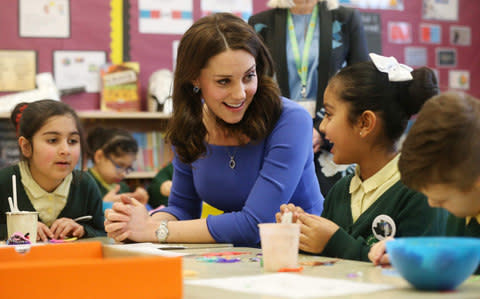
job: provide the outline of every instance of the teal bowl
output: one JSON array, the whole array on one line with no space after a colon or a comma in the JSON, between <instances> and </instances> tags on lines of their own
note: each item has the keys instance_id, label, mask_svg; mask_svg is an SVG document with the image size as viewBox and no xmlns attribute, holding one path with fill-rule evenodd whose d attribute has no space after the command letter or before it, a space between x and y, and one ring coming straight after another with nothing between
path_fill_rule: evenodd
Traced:
<instances>
[{"instance_id":1,"label":"teal bowl","mask_svg":"<svg viewBox=\"0 0 480 299\"><path fill-rule=\"evenodd\" d=\"M386 243L387 252L390 258L390 262L407 281L416 288L422 290L453 290L477 270L480 260L480 239L464 237L409 237L407 238L397 238Z\"/></svg>"}]
</instances>

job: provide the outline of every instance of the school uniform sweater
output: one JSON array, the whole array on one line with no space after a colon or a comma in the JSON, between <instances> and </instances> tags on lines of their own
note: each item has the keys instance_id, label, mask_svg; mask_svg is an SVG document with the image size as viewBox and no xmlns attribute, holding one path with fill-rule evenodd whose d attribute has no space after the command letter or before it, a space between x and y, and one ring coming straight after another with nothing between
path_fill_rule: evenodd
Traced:
<instances>
[{"instance_id":1,"label":"school uniform sweater","mask_svg":"<svg viewBox=\"0 0 480 299\"><path fill-rule=\"evenodd\" d=\"M86 237L105 236L104 223L104 217L102 211L102 202L99 190L95 183L90 176L80 171L74 170L73 176L67 201L65 206L57 218L74 218L87 215L94 216L90 221L81 222L85 231L84 239ZM2 197L0 201L0 239L4 240L7 239L6 212L10 210L7 198L12 195L12 175L15 174L17 178L16 183L18 208L22 211L35 211L33 206L25 191L25 189L21 181L21 175L18 165L14 165L0 170L0 193ZM39 222L43 222L40 217Z\"/></svg>"},{"instance_id":2,"label":"school uniform sweater","mask_svg":"<svg viewBox=\"0 0 480 299\"><path fill-rule=\"evenodd\" d=\"M453 215L454 214L449 214L447 222L446 235L449 236L460 236L469 237L480 238L480 224L474 216L467 225L465 218L459 218ZM476 274L480 274L480 264L475 273Z\"/></svg>"},{"instance_id":3,"label":"school uniform sweater","mask_svg":"<svg viewBox=\"0 0 480 299\"><path fill-rule=\"evenodd\" d=\"M368 261L368 255L371 245L379 241L374 221L377 216L382 215L382 217L389 216L394 222L395 237L438 235L444 235L447 215L446 210L429 207L426 197L422 194L408 188L399 181L382 194L371 206L360 215L357 221L353 222L351 210L351 200L349 188L353 175L348 175L340 180L330 191L326 199L322 216L334 222L340 227L329 240L321 255L335 257L358 260Z\"/></svg>"},{"instance_id":4,"label":"school uniform sweater","mask_svg":"<svg viewBox=\"0 0 480 299\"><path fill-rule=\"evenodd\" d=\"M92 171L92 169L88 169L87 173L91 176L97 185L100 191L102 198L112 189L115 184L114 184L109 188L108 188L104 185L107 183L102 182ZM120 188L118 194L120 194L130 192L130 188L129 187L125 182L119 182Z\"/></svg>"}]
</instances>

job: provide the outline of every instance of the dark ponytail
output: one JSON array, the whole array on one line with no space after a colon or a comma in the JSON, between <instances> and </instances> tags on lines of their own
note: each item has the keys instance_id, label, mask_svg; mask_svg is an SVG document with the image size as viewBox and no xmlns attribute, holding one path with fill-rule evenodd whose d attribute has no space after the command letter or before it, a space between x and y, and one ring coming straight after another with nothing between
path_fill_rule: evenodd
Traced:
<instances>
[{"instance_id":1,"label":"dark ponytail","mask_svg":"<svg viewBox=\"0 0 480 299\"><path fill-rule=\"evenodd\" d=\"M369 110L378 112L383 121L384 127L384 133L390 144L395 144L404 131L411 116L417 113L427 100L438 93L438 88L437 81L433 72L431 69L424 67L412 71L413 80L398 82L389 81L388 74L378 70L372 61L367 62L361 62L347 67L341 70L332 79L330 83L337 92L340 99L349 103L350 107L349 116L349 121L353 124L364 111Z\"/></svg>"}]
</instances>

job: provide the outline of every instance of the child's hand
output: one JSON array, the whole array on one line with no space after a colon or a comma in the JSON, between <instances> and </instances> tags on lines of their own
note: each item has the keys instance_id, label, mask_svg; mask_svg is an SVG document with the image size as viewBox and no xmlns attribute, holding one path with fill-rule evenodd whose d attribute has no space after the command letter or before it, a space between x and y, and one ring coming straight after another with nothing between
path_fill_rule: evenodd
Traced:
<instances>
[{"instance_id":1,"label":"child's hand","mask_svg":"<svg viewBox=\"0 0 480 299\"><path fill-rule=\"evenodd\" d=\"M314 128L313 129L313 133L312 137L313 149L314 153L315 153L319 152L322 145L323 141L319 132Z\"/></svg>"},{"instance_id":2,"label":"child's hand","mask_svg":"<svg viewBox=\"0 0 480 299\"><path fill-rule=\"evenodd\" d=\"M378 242L371 247L369 253L368 252L368 257L372 262L374 265L378 265L389 264L390 262L389 260L389 256L386 252L386 242L393 239L394 238L390 237L386 239L379 242Z\"/></svg>"},{"instance_id":3,"label":"child's hand","mask_svg":"<svg viewBox=\"0 0 480 299\"><path fill-rule=\"evenodd\" d=\"M116 184L114 188L104 195L103 200L105 202L112 202L119 201L118 193L120 189L120 185L118 184Z\"/></svg>"},{"instance_id":4,"label":"child's hand","mask_svg":"<svg viewBox=\"0 0 480 299\"><path fill-rule=\"evenodd\" d=\"M276 221L277 223L281 223L283 213L287 212L291 212L292 214L292 223L296 223L298 218L297 218L300 213L304 213L304 210L300 207L290 203L291 204L282 204L280 207L280 212L276 213Z\"/></svg>"},{"instance_id":5,"label":"child's hand","mask_svg":"<svg viewBox=\"0 0 480 299\"><path fill-rule=\"evenodd\" d=\"M319 254L323 251L326 245L335 232L339 229L339 226L333 222L325 218L318 216L306 213L302 213L298 215L298 219L301 225L300 236L300 240L299 249L307 252Z\"/></svg>"},{"instance_id":6,"label":"child's hand","mask_svg":"<svg viewBox=\"0 0 480 299\"><path fill-rule=\"evenodd\" d=\"M54 236L49 227L48 226L41 222L38 222L37 231L37 241L41 241L46 242L50 239L52 239Z\"/></svg>"},{"instance_id":7,"label":"child's hand","mask_svg":"<svg viewBox=\"0 0 480 299\"><path fill-rule=\"evenodd\" d=\"M50 229L54 236L53 239L63 239L67 237L74 237L81 238L85 234L84 227L72 219L68 218L59 218L51 225Z\"/></svg>"},{"instance_id":8,"label":"child's hand","mask_svg":"<svg viewBox=\"0 0 480 299\"><path fill-rule=\"evenodd\" d=\"M160 187L160 194L164 196L168 197L170 194L172 183L172 181L171 180L167 180L162 183Z\"/></svg>"}]
</instances>

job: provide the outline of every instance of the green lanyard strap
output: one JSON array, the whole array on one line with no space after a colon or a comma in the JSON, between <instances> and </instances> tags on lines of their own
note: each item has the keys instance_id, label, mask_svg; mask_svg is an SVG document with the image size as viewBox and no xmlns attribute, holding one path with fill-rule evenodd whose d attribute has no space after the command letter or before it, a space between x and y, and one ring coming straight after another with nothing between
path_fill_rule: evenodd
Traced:
<instances>
[{"instance_id":1,"label":"green lanyard strap","mask_svg":"<svg viewBox=\"0 0 480 299\"><path fill-rule=\"evenodd\" d=\"M318 8L315 4L310 20L307 33L305 39L303 51L302 59L300 59L300 53L298 45L291 13L288 9L287 23L289 34L289 38L292 45L292 49L298 73L300 77L302 86L301 93L302 97L306 99L306 90L308 70L308 63L309 53L316 25L318 13Z\"/></svg>"}]
</instances>

